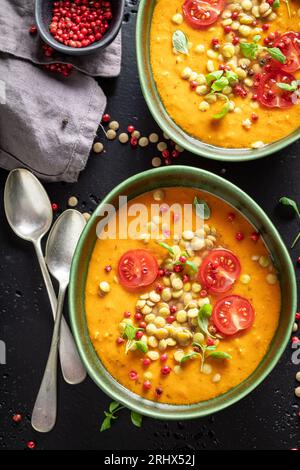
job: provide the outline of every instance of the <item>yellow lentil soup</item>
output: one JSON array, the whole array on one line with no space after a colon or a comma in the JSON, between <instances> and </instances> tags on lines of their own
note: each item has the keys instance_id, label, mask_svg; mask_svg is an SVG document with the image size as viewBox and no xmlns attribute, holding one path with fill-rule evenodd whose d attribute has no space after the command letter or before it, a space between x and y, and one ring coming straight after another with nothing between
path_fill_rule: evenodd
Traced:
<instances>
[{"instance_id":1,"label":"yellow lentil soup","mask_svg":"<svg viewBox=\"0 0 300 470\"><path fill-rule=\"evenodd\" d=\"M154 10L151 29L151 65L156 86L162 101L169 115L184 131L200 140L220 147L237 148L258 148L287 136L299 127L299 106L300 34L300 6L297 0L213 0L208 1L212 6L206 11L201 10L201 0L157 0Z\"/></svg>"},{"instance_id":2,"label":"yellow lentil soup","mask_svg":"<svg viewBox=\"0 0 300 470\"><path fill-rule=\"evenodd\" d=\"M242 215L222 200L208 193L189 188L166 188L144 194L130 201L128 206L137 203L150 207L154 202L159 204L161 216L149 217L137 239L97 239L90 262L85 291L85 306L89 334L96 352L108 372L121 384L133 392L150 400L173 404L189 404L210 399L223 393L242 382L254 371L265 355L278 325L281 303L281 292L276 271L262 238ZM176 203L182 205L193 203L192 230L184 230L181 236L174 235L178 219L174 213L170 231L160 240L149 238L150 227L161 225L164 208ZM197 212L197 200L204 204L204 223L201 228L196 228ZM138 272L140 277L128 274L132 266L137 267L142 255L144 262ZM132 252L137 257L130 260Z\"/></svg>"}]
</instances>

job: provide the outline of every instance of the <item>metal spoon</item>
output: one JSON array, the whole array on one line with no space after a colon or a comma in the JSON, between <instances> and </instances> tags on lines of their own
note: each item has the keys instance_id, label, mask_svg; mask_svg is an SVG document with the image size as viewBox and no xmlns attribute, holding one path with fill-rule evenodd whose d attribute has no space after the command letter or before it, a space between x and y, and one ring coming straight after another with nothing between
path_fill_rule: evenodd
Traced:
<instances>
[{"instance_id":1,"label":"metal spoon","mask_svg":"<svg viewBox=\"0 0 300 470\"><path fill-rule=\"evenodd\" d=\"M21 238L33 242L48 294L54 318L56 310L57 302L56 296L49 273L47 269L41 247L41 240L48 231L52 223L53 215L50 201L45 190L37 178L29 171L25 169L16 169L11 171L7 179L4 192L4 205L7 219L13 231ZM81 361L72 335L64 318L61 325L61 332L59 348L62 371L65 381L71 384L77 384L83 381L87 375Z\"/></svg>"},{"instance_id":2,"label":"metal spoon","mask_svg":"<svg viewBox=\"0 0 300 470\"><path fill-rule=\"evenodd\" d=\"M60 326L65 296L69 281L69 277L72 259L78 241L86 222L82 214L72 208L62 213L53 226L49 235L46 248L46 262L50 272L59 282L59 290L55 322L51 345L46 368L34 408L31 421L33 428L40 432L49 432L55 425L57 410L57 360L58 344L60 332Z\"/></svg>"}]
</instances>

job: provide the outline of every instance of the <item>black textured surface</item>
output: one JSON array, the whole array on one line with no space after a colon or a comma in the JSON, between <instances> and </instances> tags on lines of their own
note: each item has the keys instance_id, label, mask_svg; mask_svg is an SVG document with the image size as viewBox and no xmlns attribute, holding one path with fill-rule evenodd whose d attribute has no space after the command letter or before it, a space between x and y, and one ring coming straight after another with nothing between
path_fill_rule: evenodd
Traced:
<instances>
[{"instance_id":1,"label":"black textured surface","mask_svg":"<svg viewBox=\"0 0 300 470\"><path fill-rule=\"evenodd\" d=\"M46 436L35 433L30 426L30 415L41 379L49 347L52 324L49 305L37 263L31 245L15 237L6 222L3 210L3 197L1 197L0 218L0 338L7 344L7 365L0 365L0 449L24 449L28 440L36 441L38 449L208 449L287 449L300 446L300 420L298 413L300 402L294 395L296 366L291 363L292 350L289 346L277 367L258 389L239 403L211 417L183 423L169 423L145 419L141 431L131 425L128 411L124 410L111 430L100 434L100 424L103 418L103 413L110 401L89 378L79 386L70 386L64 383L59 373L59 408L57 424L54 430ZM238 185L254 198L268 214L279 230L288 245L299 227L297 220L287 221L280 219L275 209L279 197L287 195L300 201L299 179L300 163L297 158L300 151L300 141L279 153L256 162L232 164L213 162L185 153L178 159L178 163L204 168L222 175ZM79 210L92 211L100 199L117 184L129 176L151 167L151 159L155 154L154 148L133 150L116 142L105 143L107 153L98 156L92 155L77 184L47 184L46 188L52 201L56 201L63 210L70 195L76 195L80 201ZM135 60L134 36L137 1L127 1L123 34L123 62L121 76L115 80L107 80L100 84L107 94L111 116L119 121L123 130L132 122L144 135L157 129L140 93ZM19 425L12 421L13 413L20 413L25 417ZM0 171L0 186L2 194L7 173ZM290 253L295 263L300 245Z\"/></svg>"}]
</instances>

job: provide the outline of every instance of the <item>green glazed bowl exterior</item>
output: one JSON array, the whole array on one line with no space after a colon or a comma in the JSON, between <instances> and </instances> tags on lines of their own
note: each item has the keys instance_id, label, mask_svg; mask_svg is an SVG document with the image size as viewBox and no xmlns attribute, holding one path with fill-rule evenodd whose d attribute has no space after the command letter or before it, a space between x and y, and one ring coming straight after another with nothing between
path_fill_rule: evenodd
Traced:
<instances>
[{"instance_id":1,"label":"green glazed bowl exterior","mask_svg":"<svg viewBox=\"0 0 300 470\"><path fill-rule=\"evenodd\" d=\"M233 162L253 160L269 155L284 148L293 142L300 138L300 128L284 138L258 149L248 149L226 148L210 145L195 138L188 134L175 123L168 114L159 96L153 77L150 59L150 31L153 12L157 0L141 0L138 12L136 31L136 41L138 68L139 75L142 91L150 111L160 128L179 145L185 149L195 154L212 159ZM266 133L271 132L271 129L266 129Z\"/></svg>"},{"instance_id":2,"label":"green glazed bowl exterior","mask_svg":"<svg viewBox=\"0 0 300 470\"><path fill-rule=\"evenodd\" d=\"M70 319L74 335L80 354L90 376L99 387L109 396L131 409L155 418L177 420L196 418L216 412L240 400L262 382L275 366L282 354L289 340L296 309L296 284L294 270L288 253L276 229L263 211L250 197L237 187L224 179L209 172L191 167L181 166L174 166L150 170L131 177L112 190L97 208L108 202L118 207L118 195L127 195L129 199L133 198L145 192L161 187L192 187L207 191L223 199L240 211L255 227L262 235L280 274L281 289L284 294L282 298L282 307L278 329L264 358L255 371L244 381L224 394L210 400L190 405L171 405L150 401L135 394L124 387L115 380L103 366L93 347L88 331L85 310L85 287L90 258L96 241L96 227L99 220L98 208L94 213L86 226L78 244L72 265L69 290L69 297Z\"/></svg>"}]
</instances>

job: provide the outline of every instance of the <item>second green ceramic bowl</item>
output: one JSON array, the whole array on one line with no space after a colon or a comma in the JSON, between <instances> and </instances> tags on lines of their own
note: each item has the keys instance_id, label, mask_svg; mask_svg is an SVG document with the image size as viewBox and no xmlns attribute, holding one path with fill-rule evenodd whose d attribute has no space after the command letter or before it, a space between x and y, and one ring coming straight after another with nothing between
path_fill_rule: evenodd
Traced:
<instances>
[{"instance_id":1,"label":"second green ceramic bowl","mask_svg":"<svg viewBox=\"0 0 300 470\"><path fill-rule=\"evenodd\" d=\"M110 192L98 207L87 224L78 244L72 265L69 292L70 319L74 335L80 354L90 376L101 389L115 400L136 411L155 418L178 420L196 418L216 412L240 400L262 382L275 366L283 352L289 340L296 309L296 284L294 270L288 253L277 231L269 219L259 206L246 194L237 187L220 177L203 170L182 166L175 166L161 168L144 172L130 178L122 183ZM85 310L85 287L90 258L97 239L96 234L96 227L99 220L98 209L108 202L118 208L118 197L125 194L130 199L157 188L173 186L199 188L215 195L226 201L242 213L262 235L280 274L281 289L284 294L282 298L282 308L278 327L269 349L264 358L255 371L244 381L224 394L210 400L190 405L171 405L154 402L141 397L128 390L116 381L103 366L93 347L88 331Z\"/></svg>"},{"instance_id":2,"label":"second green ceramic bowl","mask_svg":"<svg viewBox=\"0 0 300 470\"><path fill-rule=\"evenodd\" d=\"M216 160L236 162L241 161L254 160L271 154L284 148L293 142L300 138L300 130L299 128L291 134L280 140L265 146L259 149L237 149L214 146L201 141L188 134L175 123L168 114L159 96L153 77L150 59L150 33L153 11L157 0L141 0L138 12L136 31L136 42L138 66L139 76L142 90L150 111L160 128L174 141L185 149L195 154ZM265 130L270 133L270 128Z\"/></svg>"}]
</instances>

